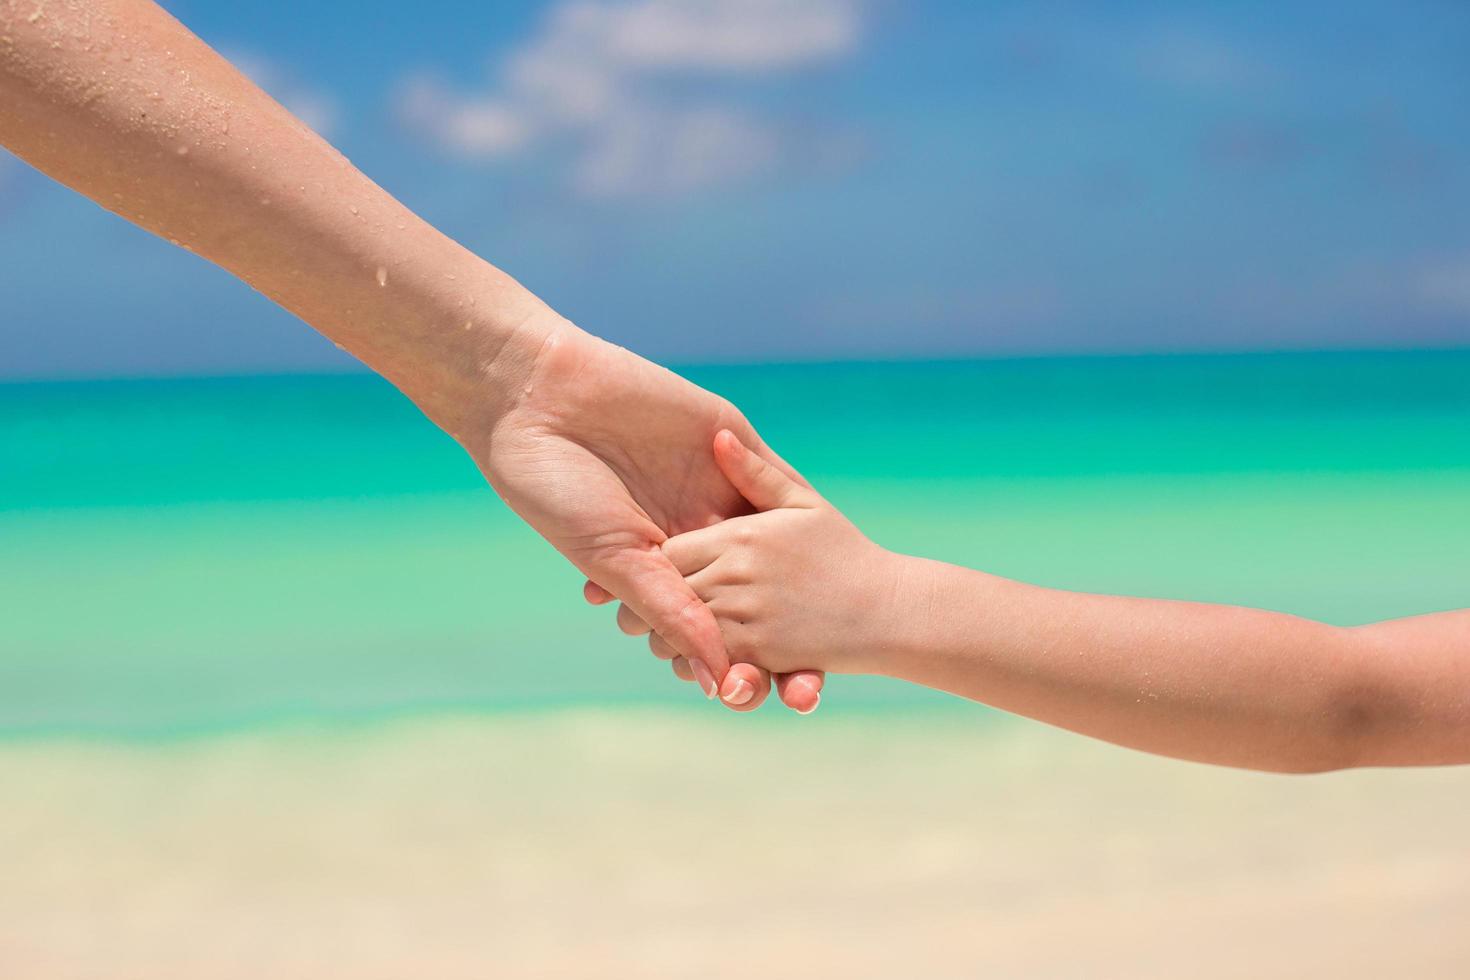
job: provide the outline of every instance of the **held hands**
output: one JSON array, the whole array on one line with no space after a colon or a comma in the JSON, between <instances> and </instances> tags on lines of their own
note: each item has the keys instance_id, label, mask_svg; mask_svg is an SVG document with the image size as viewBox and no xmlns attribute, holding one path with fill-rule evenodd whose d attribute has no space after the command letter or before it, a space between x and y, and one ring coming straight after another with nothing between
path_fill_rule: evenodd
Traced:
<instances>
[{"instance_id":1,"label":"held hands","mask_svg":"<svg viewBox=\"0 0 1470 980\"><path fill-rule=\"evenodd\" d=\"M728 428L769 462L782 465L729 403L621 349L597 340L558 317L519 284L418 219L153 2L41 4L28 14L18 2L0 2L0 143L51 176L159 236L174 241L242 279L381 373L466 448L504 500L590 579L589 598L624 600L628 617L658 631L712 697L726 685L740 695L725 702L754 709L769 690L770 676L757 665L730 666L718 623L660 548L669 537L750 512L707 452L716 432ZM821 677L804 674L780 687L787 702L800 709L814 704ZM229 108L228 113L197 111L200 105Z\"/></svg>"},{"instance_id":2,"label":"held hands","mask_svg":"<svg viewBox=\"0 0 1470 980\"><path fill-rule=\"evenodd\" d=\"M770 691L770 676L761 664L742 661L731 667L720 624L661 547L671 536L706 528L751 510L707 449L716 433L728 430L759 451L775 473L778 461L739 412L727 402L668 371L554 317L546 327L522 332L531 338L518 356L527 362L509 404L484 433L459 436L503 500L588 577L587 597L593 601L623 600L619 623L629 632L656 631L668 656L682 657L682 676L698 680L705 692L737 710L754 710ZM821 688L820 674L776 678L783 700L798 710L814 709ZM809 666L794 656L790 666Z\"/></svg>"},{"instance_id":3,"label":"held hands","mask_svg":"<svg viewBox=\"0 0 1470 980\"><path fill-rule=\"evenodd\" d=\"M663 554L715 617L732 661L757 665L778 673L818 667L821 671L860 672L873 670L902 605L897 594L902 578L898 557L874 544L812 488L798 482L746 446L732 431L722 430L714 438L714 459L722 474L758 512L680 534L662 543ZM649 641L652 652L663 659L675 658L679 652L656 632Z\"/></svg>"}]
</instances>

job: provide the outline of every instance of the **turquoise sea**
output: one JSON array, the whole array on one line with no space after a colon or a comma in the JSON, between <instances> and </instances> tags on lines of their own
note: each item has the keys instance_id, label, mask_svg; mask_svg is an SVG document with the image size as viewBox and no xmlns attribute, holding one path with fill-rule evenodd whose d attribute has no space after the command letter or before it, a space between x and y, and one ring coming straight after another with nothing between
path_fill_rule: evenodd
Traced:
<instances>
[{"instance_id":1,"label":"turquoise sea","mask_svg":"<svg viewBox=\"0 0 1470 980\"><path fill-rule=\"evenodd\" d=\"M352 718L404 712L646 702L693 705L692 692L579 598L580 578L501 506L464 455L385 383L365 375L0 385L0 732L150 734L268 723L284 718ZM1254 604L1347 623L1470 605L1470 351L1101 358L687 368L684 373L739 403L769 440L878 542L1052 586ZM834 678L824 712L941 703L948 699L876 679Z\"/></svg>"}]
</instances>

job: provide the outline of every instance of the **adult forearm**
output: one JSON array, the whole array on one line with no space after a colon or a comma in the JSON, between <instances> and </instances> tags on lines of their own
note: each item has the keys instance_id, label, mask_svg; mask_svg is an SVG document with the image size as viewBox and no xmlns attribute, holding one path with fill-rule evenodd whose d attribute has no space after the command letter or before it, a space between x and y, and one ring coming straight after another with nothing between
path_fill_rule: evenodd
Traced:
<instances>
[{"instance_id":1,"label":"adult forearm","mask_svg":"<svg viewBox=\"0 0 1470 980\"><path fill-rule=\"evenodd\" d=\"M0 141L23 159L107 209L226 268L388 377L448 430L484 430L482 415L495 412L536 343L508 345L510 338L543 331L554 318L525 289L419 219L150 0L93 0L83 3L0 0Z\"/></svg>"},{"instance_id":2,"label":"adult forearm","mask_svg":"<svg viewBox=\"0 0 1470 980\"><path fill-rule=\"evenodd\" d=\"M952 566L916 560L906 579L917 584L907 604L915 611L882 662L884 672L1129 747L1192 760L1277 771L1311 771L1372 764L1409 764L1454 761L1449 731L1465 724L1464 702L1436 704L1432 672L1406 669L1380 631L1337 627L1272 612L1234 607L1061 592L1017 583ZM1445 652L1437 666L1449 668Z\"/></svg>"}]
</instances>

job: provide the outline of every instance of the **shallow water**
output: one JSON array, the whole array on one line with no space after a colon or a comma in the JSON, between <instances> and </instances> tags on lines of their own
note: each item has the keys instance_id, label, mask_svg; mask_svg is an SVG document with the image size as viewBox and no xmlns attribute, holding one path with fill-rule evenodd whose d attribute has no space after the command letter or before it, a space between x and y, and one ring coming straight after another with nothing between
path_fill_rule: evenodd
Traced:
<instances>
[{"instance_id":1,"label":"shallow water","mask_svg":"<svg viewBox=\"0 0 1470 980\"><path fill-rule=\"evenodd\" d=\"M5 624L0 649L0 732L159 734L282 720L591 703L689 703L691 691L612 627L609 612L581 605L578 576L503 508L461 452L384 383L364 376L0 385L0 586ZM1255 604L1347 623L1470 605L1470 352L1449 352L690 368L690 376L741 404L772 444L880 543L1050 585ZM948 699L883 680L835 678L823 711L946 703Z\"/></svg>"},{"instance_id":2,"label":"shallow water","mask_svg":"<svg viewBox=\"0 0 1470 980\"><path fill-rule=\"evenodd\" d=\"M579 599L580 579L499 504L458 449L380 381L339 377L0 386L0 734L0 974L19 976L289 977L684 976L1169 977L1462 976L1470 905L1463 820L1470 768L1358 772L1295 780L1145 757L884 680L835 678L818 714L737 716L706 703ZM1433 354L729 368L690 372L743 405L772 442L881 543L1057 586L1261 604L1345 623L1466 605L1470 583L1470 354Z\"/></svg>"}]
</instances>

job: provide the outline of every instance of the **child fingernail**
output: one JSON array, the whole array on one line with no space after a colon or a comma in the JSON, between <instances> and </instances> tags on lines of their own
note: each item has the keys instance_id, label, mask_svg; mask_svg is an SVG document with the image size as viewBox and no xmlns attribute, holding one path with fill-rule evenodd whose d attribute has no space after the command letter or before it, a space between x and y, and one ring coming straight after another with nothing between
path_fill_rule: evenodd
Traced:
<instances>
[{"instance_id":1,"label":"child fingernail","mask_svg":"<svg viewBox=\"0 0 1470 980\"><path fill-rule=\"evenodd\" d=\"M727 691L722 695L722 699L728 704L737 706L747 704L756 692L754 686L744 679L736 678L731 682L727 682Z\"/></svg>"},{"instance_id":2,"label":"child fingernail","mask_svg":"<svg viewBox=\"0 0 1470 980\"><path fill-rule=\"evenodd\" d=\"M711 671L702 660L691 658L688 661L695 676L696 681L705 694L707 698L712 700L716 698L718 691L715 679Z\"/></svg>"},{"instance_id":3,"label":"child fingernail","mask_svg":"<svg viewBox=\"0 0 1470 980\"><path fill-rule=\"evenodd\" d=\"M798 710L798 714L804 715L808 715L814 712L819 707L821 700L821 694L819 692L815 694L814 699L810 707L803 710Z\"/></svg>"}]
</instances>

